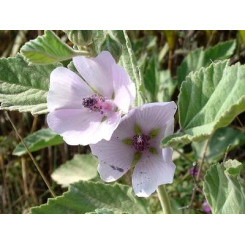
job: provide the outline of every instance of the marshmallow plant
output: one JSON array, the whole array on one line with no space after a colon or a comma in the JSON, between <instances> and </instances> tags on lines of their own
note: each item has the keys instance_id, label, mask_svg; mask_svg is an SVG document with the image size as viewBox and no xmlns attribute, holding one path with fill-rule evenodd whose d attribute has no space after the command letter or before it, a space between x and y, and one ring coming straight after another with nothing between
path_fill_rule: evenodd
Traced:
<instances>
[{"instance_id":1,"label":"marshmallow plant","mask_svg":"<svg viewBox=\"0 0 245 245\"><path fill-rule=\"evenodd\" d=\"M133 188L137 196L143 197L147 197L153 193L159 185L172 183L174 174L175 166L172 161L172 148L161 149L160 144L163 138L173 133L174 125L174 117L177 107L174 102L168 103L153 103L134 108L127 114L129 107L133 104L135 97L135 86L123 68L118 65L108 51L103 51L95 58L88 58L81 56L73 58L73 62L78 74L66 68L59 67L52 71L50 78L50 86L47 98L47 102L49 113L47 117L47 123L52 130L61 135L66 143L72 145L86 145L91 144L92 154L98 156L99 162L98 170L102 179L107 182L115 181L129 170L134 168L132 179Z\"/></svg>"},{"instance_id":2,"label":"marshmallow plant","mask_svg":"<svg viewBox=\"0 0 245 245\"><path fill-rule=\"evenodd\" d=\"M14 150L13 155L20 156L28 153L53 197L48 203L31 209L31 213L151 213L192 212L198 204L198 200L205 200L205 208L203 212L222 213L245 213L244 200L244 184L241 178L244 166L236 160L228 160L221 164L215 164L222 159L226 159L229 145L234 147L244 140L243 135L228 126L241 113L245 110L245 67L238 63L231 66L227 60L221 60L231 56L235 49L235 41L221 43L206 50L200 49L190 52L176 70L176 79L171 76L170 70L159 70L162 65L157 60L157 53L151 56L152 49L141 48L141 52L137 52L141 62L137 61L126 31L88 31L68 30L63 33L62 41L53 31L48 31L34 40L25 43L16 57L0 58L0 101L2 110L15 110L37 114L47 114L45 127L29 135L23 140L8 114L5 115L11 122L22 142ZM74 157L53 171L51 177L57 183L70 189L59 197L55 197L55 192L39 165L38 158L31 153L52 146L56 150L55 159L60 160L59 152L55 146L65 142L66 155ZM182 191L187 179L191 185L187 188L192 192L185 196ZM139 49L141 42L134 44L135 50ZM84 154L74 154L77 150ZM199 201L199 211L203 204ZM187 148L183 148L184 144L189 144ZM175 34L168 30L167 34Z\"/></svg>"}]
</instances>

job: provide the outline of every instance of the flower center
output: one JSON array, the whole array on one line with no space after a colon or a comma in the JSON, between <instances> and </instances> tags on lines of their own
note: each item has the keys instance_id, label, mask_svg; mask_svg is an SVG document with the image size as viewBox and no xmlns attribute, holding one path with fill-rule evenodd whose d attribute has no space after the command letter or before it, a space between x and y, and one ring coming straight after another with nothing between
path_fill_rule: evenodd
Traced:
<instances>
[{"instance_id":1,"label":"flower center","mask_svg":"<svg viewBox=\"0 0 245 245\"><path fill-rule=\"evenodd\" d=\"M97 102L98 101L94 98L89 97L87 98L83 98L83 102L82 103L84 107L88 108L92 108Z\"/></svg>"},{"instance_id":2,"label":"flower center","mask_svg":"<svg viewBox=\"0 0 245 245\"><path fill-rule=\"evenodd\" d=\"M107 99L103 97L98 95L99 94L93 94L92 96L86 97L82 99L82 105L86 108L90 109L91 111L98 112L102 114L111 112L114 110L115 112L116 107L113 102L109 101L111 100L105 100Z\"/></svg>"},{"instance_id":3,"label":"flower center","mask_svg":"<svg viewBox=\"0 0 245 245\"><path fill-rule=\"evenodd\" d=\"M138 151L142 152L147 149L148 149L150 144L149 142L150 138L148 135L140 134L136 134L138 135L134 135L132 139L132 144L134 147L136 151Z\"/></svg>"}]
</instances>

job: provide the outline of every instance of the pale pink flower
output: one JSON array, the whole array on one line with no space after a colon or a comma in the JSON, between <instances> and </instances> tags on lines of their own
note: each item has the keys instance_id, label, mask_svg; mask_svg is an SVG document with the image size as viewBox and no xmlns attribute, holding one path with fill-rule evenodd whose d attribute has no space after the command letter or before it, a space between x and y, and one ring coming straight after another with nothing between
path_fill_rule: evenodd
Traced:
<instances>
[{"instance_id":1,"label":"pale pink flower","mask_svg":"<svg viewBox=\"0 0 245 245\"><path fill-rule=\"evenodd\" d=\"M111 182L116 180L126 173L130 168L134 167L132 178L132 183L135 194L141 197L146 197L150 195L156 190L158 186L163 184L172 183L175 169L175 165L172 161L172 148L166 148L162 149L160 145L163 138L173 133L174 127L174 115L177 108L175 102L169 102L167 103L154 103L146 104L142 106L134 108L125 116L122 119L119 125L111 137L110 141L103 140L96 144L90 145L93 154L97 156L99 160L98 171L102 179L107 182Z\"/></svg>"},{"instance_id":2,"label":"pale pink flower","mask_svg":"<svg viewBox=\"0 0 245 245\"><path fill-rule=\"evenodd\" d=\"M120 121L122 113L126 113L133 102L135 97L135 86L131 81L129 76L121 66L117 65L114 59L109 52L103 51L95 58L89 58L82 56L73 58L74 65L79 74L63 67L59 67L52 71L50 78L50 86L47 98L47 102L49 113L47 119L48 126L54 131L62 136L66 143L73 145L84 145L96 143L103 139L109 140L113 132L117 127Z\"/></svg>"}]
</instances>

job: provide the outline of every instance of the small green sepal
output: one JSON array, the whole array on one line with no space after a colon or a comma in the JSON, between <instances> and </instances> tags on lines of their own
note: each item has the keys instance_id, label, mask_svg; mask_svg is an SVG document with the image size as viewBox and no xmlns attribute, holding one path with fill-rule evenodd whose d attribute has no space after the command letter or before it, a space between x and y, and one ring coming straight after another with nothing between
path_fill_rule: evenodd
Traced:
<instances>
[{"instance_id":1,"label":"small green sepal","mask_svg":"<svg viewBox=\"0 0 245 245\"><path fill-rule=\"evenodd\" d=\"M134 130L137 135L141 135L142 133L141 129L140 129L139 125L135 124L134 129Z\"/></svg>"},{"instance_id":2,"label":"small green sepal","mask_svg":"<svg viewBox=\"0 0 245 245\"><path fill-rule=\"evenodd\" d=\"M134 168L137 163L140 159L142 155L142 153L140 152L136 152L134 155L134 156L131 166L132 164L132 168Z\"/></svg>"},{"instance_id":3,"label":"small green sepal","mask_svg":"<svg viewBox=\"0 0 245 245\"><path fill-rule=\"evenodd\" d=\"M157 150L153 147L151 147L150 149L149 147L149 152L153 154L158 154Z\"/></svg>"},{"instance_id":4,"label":"small green sepal","mask_svg":"<svg viewBox=\"0 0 245 245\"><path fill-rule=\"evenodd\" d=\"M155 137L159 134L160 130L159 128L152 130L149 134L149 135L151 139Z\"/></svg>"},{"instance_id":5,"label":"small green sepal","mask_svg":"<svg viewBox=\"0 0 245 245\"><path fill-rule=\"evenodd\" d=\"M128 139L130 138L122 140L123 143L127 145L132 145L133 144L132 139Z\"/></svg>"}]
</instances>

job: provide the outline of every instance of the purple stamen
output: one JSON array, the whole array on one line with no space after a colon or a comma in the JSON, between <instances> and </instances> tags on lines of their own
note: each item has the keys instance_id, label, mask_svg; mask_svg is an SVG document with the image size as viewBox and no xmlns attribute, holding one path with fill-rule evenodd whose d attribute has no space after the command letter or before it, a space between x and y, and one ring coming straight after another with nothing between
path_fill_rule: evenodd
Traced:
<instances>
[{"instance_id":1,"label":"purple stamen","mask_svg":"<svg viewBox=\"0 0 245 245\"><path fill-rule=\"evenodd\" d=\"M146 149L148 149L150 144L149 143L150 137L148 135L140 134L142 135L137 135L133 136L132 141L134 147L136 151L138 151L142 152Z\"/></svg>"},{"instance_id":2,"label":"purple stamen","mask_svg":"<svg viewBox=\"0 0 245 245\"><path fill-rule=\"evenodd\" d=\"M82 105L86 108L90 108L91 110L91 106L92 107L97 103L97 99L92 97L87 97L89 98L83 98L82 101Z\"/></svg>"},{"instance_id":3,"label":"purple stamen","mask_svg":"<svg viewBox=\"0 0 245 245\"><path fill-rule=\"evenodd\" d=\"M97 94L93 94L92 96L86 97L82 99L82 105L86 108L90 109L91 111L98 112L103 115L103 114L107 114L112 112L115 109L115 105L104 97L100 96Z\"/></svg>"},{"instance_id":4,"label":"purple stamen","mask_svg":"<svg viewBox=\"0 0 245 245\"><path fill-rule=\"evenodd\" d=\"M105 98L102 97L96 94L93 94L93 95L82 99L82 105L86 108L90 109L92 111L96 111L101 112L103 108L101 104L101 103L105 102Z\"/></svg>"}]
</instances>

